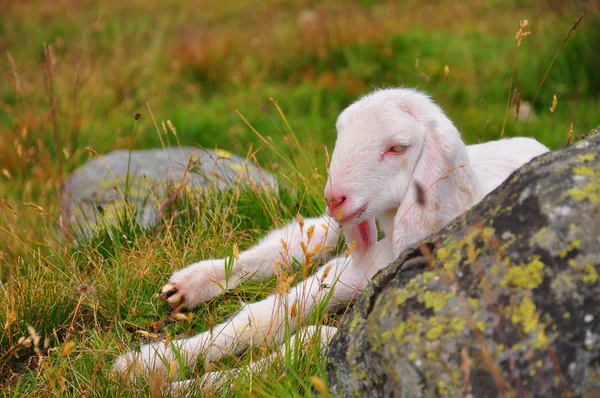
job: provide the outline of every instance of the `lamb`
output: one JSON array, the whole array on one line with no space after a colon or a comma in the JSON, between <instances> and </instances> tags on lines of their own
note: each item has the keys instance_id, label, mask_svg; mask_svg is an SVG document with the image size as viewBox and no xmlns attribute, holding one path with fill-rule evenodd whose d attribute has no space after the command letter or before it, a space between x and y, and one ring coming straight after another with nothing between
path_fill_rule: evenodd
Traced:
<instances>
[{"instance_id":1,"label":"lamb","mask_svg":"<svg viewBox=\"0 0 600 398\"><path fill-rule=\"evenodd\" d=\"M305 253L313 253L316 260L326 260L331 253L323 248L334 246L342 232L355 249L350 255L334 258L318 269L316 273L282 294L274 294L262 301L247 305L230 320L194 337L172 341L168 347L163 343L149 344L119 357L113 368L118 371L166 372L172 364L191 366L201 356L206 361L213 362L228 354L238 353L253 345L282 343L285 325L295 331L299 320L324 301L328 310L342 306L363 290L375 273L389 264L409 245L424 238L467 210L495 188L520 166L549 149L532 138L514 138L467 146L463 142L459 132L440 107L424 94L411 89L395 88L374 91L352 104L339 115L336 125L338 134L331 160L325 192L327 214L320 217L295 221L269 234L253 247L239 254L227 281L223 259L212 259L195 263L174 273L161 291L171 306L192 308L234 286L251 279L268 277L276 272L274 264L305 260ZM322 340L324 345L335 331L329 328ZM377 242L377 225L386 236ZM282 249L282 241L286 242L287 250Z\"/></svg>"}]
</instances>

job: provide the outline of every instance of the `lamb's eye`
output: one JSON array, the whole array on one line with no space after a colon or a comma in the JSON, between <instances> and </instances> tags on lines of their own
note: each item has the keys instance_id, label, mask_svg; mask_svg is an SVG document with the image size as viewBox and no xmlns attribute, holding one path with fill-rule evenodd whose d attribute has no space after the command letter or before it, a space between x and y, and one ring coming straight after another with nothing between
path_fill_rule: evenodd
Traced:
<instances>
[{"instance_id":1,"label":"lamb's eye","mask_svg":"<svg viewBox=\"0 0 600 398\"><path fill-rule=\"evenodd\" d=\"M408 146L406 145L395 145L391 147L389 147L391 148L387 151L393 154L398 155L403 154L408 148Z\"/></svg>"}]
</instances>

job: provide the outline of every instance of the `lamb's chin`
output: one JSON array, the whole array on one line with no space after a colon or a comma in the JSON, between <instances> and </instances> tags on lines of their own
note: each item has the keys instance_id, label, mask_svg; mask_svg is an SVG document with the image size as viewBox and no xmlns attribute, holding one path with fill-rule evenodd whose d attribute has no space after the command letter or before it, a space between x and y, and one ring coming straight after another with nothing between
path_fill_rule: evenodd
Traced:
<instances>
[{"instance_id":1,"label":"lamb's chin","mask_svg":"<svg viewBox=\"0 0 600 398\"><path fill-rule=\"evenodd\" d=\"M355 225L359 224L364 221L367 217L363 217L365 213L367 210L367 203L360 208L349 216L344 218L341 220L339 220L340 224L344 225L345 224L351 225Z\"/></svg>"}]
</instances>

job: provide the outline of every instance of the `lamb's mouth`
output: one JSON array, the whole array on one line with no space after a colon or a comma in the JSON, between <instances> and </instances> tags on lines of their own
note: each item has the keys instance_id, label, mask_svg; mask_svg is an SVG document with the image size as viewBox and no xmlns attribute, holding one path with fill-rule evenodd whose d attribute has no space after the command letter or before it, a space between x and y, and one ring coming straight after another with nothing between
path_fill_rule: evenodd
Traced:
<instances>
[{"instance_id":1,"label":"lamb's mouth","mask_svg":"<svg viewBox=\"0 0 600 398\"><path fill-rule=\"evenodd\" d=\"M344 217L339 220L340 224L345 224L358 218L364 214L367 209L367 204L365 204L355 212L351 214L348 216Z\"/></svg>"}]
</instances>

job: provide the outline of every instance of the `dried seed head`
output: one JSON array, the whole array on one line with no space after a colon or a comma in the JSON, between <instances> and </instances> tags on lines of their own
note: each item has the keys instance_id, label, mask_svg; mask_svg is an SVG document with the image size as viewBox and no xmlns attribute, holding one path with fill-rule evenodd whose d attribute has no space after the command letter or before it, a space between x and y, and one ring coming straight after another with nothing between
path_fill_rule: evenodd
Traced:
<instances>
[{"instance_id":1,"label":"dried seed head","mask_svg":"<svg viewBox=\"0 0 600 398\"><path fill-rule=\"evenodd\" d=\"M297 309L298 299L296 299L293 303L291 307L290 313L290 317L293 319L296 317L297 313Z\"/></svg>"},{"instance_id":2,"label":"dried seed head","mask_svg":"<svg viewBox=\"0 0 600 398\"><path fill-rule=\"evenodd\" d=\"M286 254L289 253L289 248L285 240L282 238L280 241L284 250L284 251Z\"/></svg>"},{"instance_id":3,"label":"dried seed head","mask_svg":"<svg viewBox=\"0 0 600 398\"><path fill-rule=\"evenodd\" d=\"M173 134L175 136L177 136L176 128L174 126L171 121L172 120L167 120L167 122L166 122L169 129Z\"/></svg>"},{"instance_id":4,"label":"dried seed head","mask_svg":"<svg viewBox=\"0 0 600 398\"><path fill-rule=\"evenodd\" d=\"M448 65L445 65L444 68L444 76L447 80L449 78L450 70Z\"/></svg>"},{"instance_id":5,"label":"dried seed head","mask_svg":"<svg viewBox=\"0 0 600 398\"><path fill-rule=\"evenodd\" d=\"M165 342L164 340L165 347L168 347L170 345L171 339L172 338L170 332L168 330L166 331Z\"/></svg>"},{"instance_id":6,"label":"dried seed head","mask_svg":"<svg viewBox=\"0 0 600 398\"><path fill-rule=\"evenodd\" d=\"M356 241L351 241L348 247L347 253L346 251L345 257L347 257L351 255L354 250L356 246Z\"/></svg>"},{"instance_id":7,"label":"dried seed head","mask_svg":"<svg viewBox=\"0 0 600 398\"><path fill-rule=\"evenodd\" d=\"M574 132L574 126L572 122L570 125L570 127L568 133L567 145L570 145Z\"/></svg>"},{"instance_id":8,"label":"dried seed head","mask_svg":"<svg viewBox=\"0 0 600 398\"><path fill-rule=\"evenodd\" d=\"M585 14L585 12L582 12L578 18L576 20L569 31L566 37L564 38L563 43L565 43L573 33L583 18Z\"/></svg>"},{"instance_id":9,"label":"dried seed head","mask_svg":"<svg viewBox=\"0 0 600 398\"><path fill-rule=\"evenodd\" d=\"M522 38L527 36L531 34L531 32L527 31L526 33L524 30L528 25L528 20L524 20L520 21L518 30L516 33L516 45L517 49L520 46Z\"/></svg>"},{"instance_id":10,"label":"dried seed head","mask_svg":"<svg viewBox=\"0 0 600 398\"><path fill-rule=\"evenodd\" d=\"M299 214L298 213L297 217L296 217L300 227L300 230L302 233L304 225L304 221L303 217Z\"/></svg>"},{"instance_id":11,"label":"dried seed head","mask_svg":"<svg viewBox=\"0 0 600 398\"><path fill-rule=\"evenodd\" d=\"M314 234L315 226L314 224L310 226L307 231L307 238L308 242L310 242Z\"/></svg>"},{"instance_id":12,"label":"dried seed head","mask_svg":"<svg viewBox=\"0 0 600 398\"><path fill-rule=\"evenodd\" d=\"M236 261L239 261L239 249L237 244L234 244L233 249L233 255Z\"/></svg>"},{"instance_id":13,"label":"dried seed head","mask_svg":"<svg viewBox=\"0 0 600 398\"><path fill-rule=\"evenodd\" d=\"M3 206L7 208L11 211L13 215L17 216L17 214L16 212L10 204L4 199L0 199L0 206Z\"/></svg>"},{"instance_id":14,"label":"dried seed head","mask_svg":"<svg viewBox=\"0 0 600 398\"><path fill-rule=\"evenodd\" d=\"M309 254L312 257L319 253L321 250L322 244L317 244Z\"/></svg>"},{"instance_id":15,"label":"dried seed head","mask_svg":"<svg viewBox=\"0 0 600 398\"><path fill-rule=\"evenodd\" d=\"M4 329L5 331L9 329L10 325L16 321L17 319L16 314L13 312L9 312L7 315L6 321L4 325Z\"/></svg>"},{"instance_id":16,"label":"dried seed head","mask_svg":"<svg viewBox=\"0 0 600 398\"><path fill-rule=\"evenodd\" d=\"M556 108L558 102L557 97L556 95L553 95L553 99L551 107L549 108L551 113L553 113Z\"/></svg>"},{"instance_id":17,"label":"dried seed head","mask_svg":"<svg viewBox=\"0 0 600 398\"><path fill-rule=\"evenodd\" d=\"M135 332L152 340L158 340L158 335L144 330L139 330Z\"/></svg>"},{"instance_id":18,"label":"dried seed head","mask_svg":"<svg viewBox=\"0 0 600 398\"><path fill-rule=\"evenodd\" d=\"M62 358L68 357L72 351L76 344L73 340L67 342L63 345L60 355L61 359Z\"/></svg>"},{"instance_id":19,"label":"dried seed head","mask_svg":"<svg viewBox=\"0 0 600 398\"><path fill-rule=\"evenodd\" d=\"M336 215L336 218L339 223L343 218L343 213L342 209L339 209Z\"/></svg>"},{"instance_id":20,"label":"dried seed head","mask_svg":"<svg viewBox=\"0 0 600 398\"><path fill-rule=\"evenodd\" d=\"M305 242L300 242L300 244L302 251L305 256L305 257L309 257L309 255L308 248Z\"/></svg>"},{"instance_id":21,"label":"dried seed head","mask_svg":"<svg viewBox=\"0 0 600 398\"><path fill-rule=\"evenodd\" d=\"M321 279L320 283L322 284L323 282L327 277L332 267L332 266L330 263L325 269L321 278Z\"/></svg>"},{"instance_id":22,"label":"dried seed head","mask_svg":"<svg viewBox=\"0 0 600 398\"><path fill-rule=\"evenodd\" d=\"M27 328L28 331L32 340L33 340L35 346L37 347L40 341L40 336L37 332L35 328L32 326L28 325Z\"/></svg>"},{"instance_id":23,"label":"dried seed head","mask_svg":"<svg viewBox=\"0 0 600 398\"><path fill-rule=\"evenodd\" d=\"M177 369L177 362L175 361L171 361L169 365L169 369L168 376L169 379L172 379Z\"/></svg>"},{"instance_id":24,"label":"dried seed head","mask_svg":"<svg viewBox=\"0 0 600 398\"><path fill-rule=\"evenodd\" d=\"M311 376L310 379L311 384L313 385L316 390L324 396L328 396L328 391L325 382L320 377L316 376Z\"/></svg>"},{"instance_id":25,"label":"dried seed head","mask_svg":"<svg viewBox=\"0 0 600 398\"><path fill-rule=\"evenodd\" d=\"M95 290L93 286L89 284L83 283L78 285L75 288L76 292L80 294L93 293L95 292Z\"/></svg>"}]
</instances>

